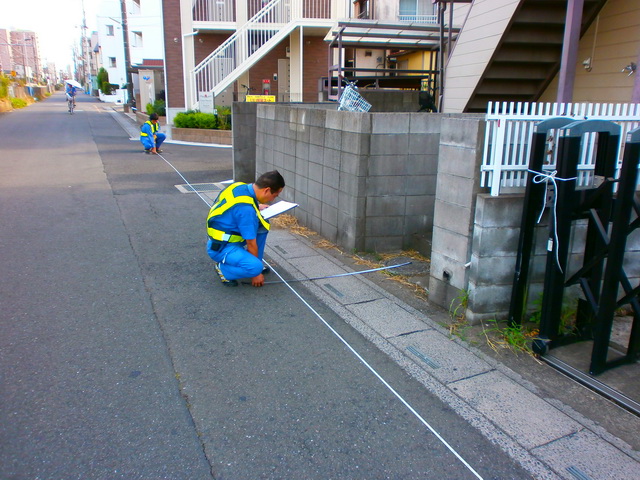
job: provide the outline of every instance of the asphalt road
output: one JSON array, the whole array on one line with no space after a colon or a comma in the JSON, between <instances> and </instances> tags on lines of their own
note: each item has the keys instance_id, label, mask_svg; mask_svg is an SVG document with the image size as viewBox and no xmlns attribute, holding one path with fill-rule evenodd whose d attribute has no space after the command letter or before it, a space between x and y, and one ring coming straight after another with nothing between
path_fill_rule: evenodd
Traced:
<instances>
[{"instance_id":1,"label":"asphalt road","mask_svg":"<svg viewBox=\"0 0 640 480\"><path fill-rule=\"evenodd\" d=\"M525 471L314 298L301 285L296 287L313 307L451 446L466 463L456 456L285 286L225 288L219 283L205 250L206 205L197 195L180 193L174 185L184 183L163 159L143 154L141 144L131 141L102 103L82 95L74 115L67 114L63 96L59 94L25 109L0 116L0 479L6 479L441 479L530 479ZM223 181L232 177L230 149L166 144L163 155L192 183Z\"/></svg>"}]
</instances>

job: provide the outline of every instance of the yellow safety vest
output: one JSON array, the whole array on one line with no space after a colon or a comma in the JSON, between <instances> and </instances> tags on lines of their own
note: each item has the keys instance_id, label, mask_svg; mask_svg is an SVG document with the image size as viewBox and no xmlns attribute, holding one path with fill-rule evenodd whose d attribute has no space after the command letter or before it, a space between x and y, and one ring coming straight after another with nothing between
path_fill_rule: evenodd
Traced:
<instances>
[{"instance_id":1,"label":"yellow safety vest","mask_svg":"<svg viewBox=\"0 0 640 480\"><path fill-rule=\"evenodd\" d=\"M159 127L157 123L155 125L154 123L150 121L146 121L145 124L149 124L151 128L152 133L155 135L157 132L159 128ZM140 136L148 136L148 134L144 132L141 131Z\"/></svg>"},{"instance_id":2,"label":"yellow safety vest","mask_svg":"<svg viewBox=\"0 0 640 480\"><path fill-rule=\"evenodd\" d=\"M217 241L234 243L235 242L243 242L244 238L237 232L224 232L213 227L213 218L222 214L237 204L250 204L255 208L257 216L262 225L269 231L270 225L268 221L263 218L258 207L257 203L254 198L248 195L244 195L234 196L234 188L247 184L240 182L236 182L224 189L219 195L209 212L207 219L207 232L210 238Z\"/></svg>"}]
</instances>

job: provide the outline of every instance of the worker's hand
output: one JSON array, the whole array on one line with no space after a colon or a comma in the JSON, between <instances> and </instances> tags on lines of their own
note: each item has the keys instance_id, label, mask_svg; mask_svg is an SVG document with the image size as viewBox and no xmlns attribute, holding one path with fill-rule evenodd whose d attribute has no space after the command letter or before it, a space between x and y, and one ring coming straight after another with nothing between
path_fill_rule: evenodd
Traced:
<instances>
[{"instance_id":1,"label":"worker's hand","mask_svg":"<svg viewBox=\"0 0 640 480\"><path fill-rule=\"evenodd\" d=\"M258 276L252 278L252 285L255 287L260 287L264 285L264 276L263 274L259 274Z\"/></svg>"},{"instance_id":2,"label":"worker's hand","mask_svg":"<svg viewBox=\"0 0 640 480\"><path fill-rule=\"evenodd\" d=\"M157 151L155 147L151 149L151 153L156 154L157 154Z\"/></svg>"}]
</instances>

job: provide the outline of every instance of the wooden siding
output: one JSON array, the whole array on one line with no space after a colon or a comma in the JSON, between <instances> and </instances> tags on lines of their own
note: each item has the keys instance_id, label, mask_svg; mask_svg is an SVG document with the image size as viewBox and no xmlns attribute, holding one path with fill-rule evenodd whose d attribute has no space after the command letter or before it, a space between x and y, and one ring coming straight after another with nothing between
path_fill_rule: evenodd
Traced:
<instances>
[{"instance_id":1,"label":"wooden siding","mask_svg":"<svg viewBox=\"0 0 640 480\"><path fill-rule=\"evenodd\" d=\"M600 13L598 22L594 22L580 41L577 62L573 98L573 103L584 102L623 103L631 101L635 78L640 72L630 76L620 71L631 62L638 63L640 52L640 2L625 0L609 0ZM558 78L556 77L542 95L540 102L555 101L557 94ZM590 72L585 69L582 62L592 56L592 68Z\"/></svg>"}]
</instances>

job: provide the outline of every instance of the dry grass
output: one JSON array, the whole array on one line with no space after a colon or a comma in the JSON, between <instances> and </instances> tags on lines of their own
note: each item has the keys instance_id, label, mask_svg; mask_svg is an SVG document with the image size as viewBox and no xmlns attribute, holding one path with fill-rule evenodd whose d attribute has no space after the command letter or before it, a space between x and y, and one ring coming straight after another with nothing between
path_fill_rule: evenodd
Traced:
<instances>
[{"instance_id":1,"label":"dry grass","mask_svg":"<svg viewBox=\"0 0 640 480\"><path fill-rule=\"evenodd\" d=\"M276 227L290 230L292 233L308 238L316 233L305 227L300 226L297 219L293 215L283 214L276 217L271 220L271 224Z\"/></svg>"},{"instance_id":2,"label":"dry grass","mask_svg":"<svg viewBox=\"0 0 640 480\"><path fill-rule=\"evenodd\" d=\"M272 219L271 224L278 228L288 229L291 233L302 236L311 240L314 246L328 250L334 249L344 255L346 254L333 243L325 239L320 238L317 233L305 227L300 226L297 219L293 215L283 214ZM414 250L410 250L397 253L379 253L373 254L373 259L357 254L350 255L356 264L365 266L372 269L385 266L385 263L399 257L412 259L417 261L428 262L431 260ZM423 287L409 281L408 277L386 270L379 272L387 275L388 279L399 283L412 290L417 297L426 300L428 297L428 291Z\"/></svg>"}]
</instances>

